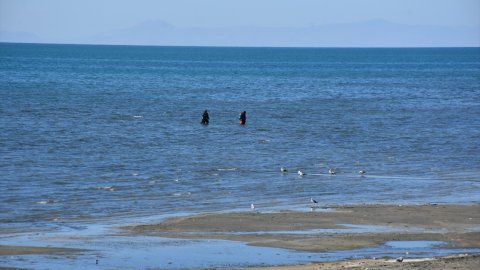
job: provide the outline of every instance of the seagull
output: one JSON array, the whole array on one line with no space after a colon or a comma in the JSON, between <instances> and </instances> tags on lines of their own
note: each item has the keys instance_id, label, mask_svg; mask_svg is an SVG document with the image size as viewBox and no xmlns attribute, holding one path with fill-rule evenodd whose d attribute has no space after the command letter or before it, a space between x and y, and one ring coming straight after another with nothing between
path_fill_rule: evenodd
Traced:
<instances>
[{"instance_id":1,"label":"seagull","mask_svg":"<svg viewBox=\"0 0 480 270\"><path fill-rule=\"evenodd\" d=\"M329 174L333 175L336 174L335 170L332 168L329 169Z\"/></svg>"},{"instance_id":2,"label":"seagull","mask_svg":"<svg viewBox=\"0 0 480 270\"><path fill-rule=\"evenodd\" d=\"M252 202L251 207L251 211L256 214L259 214L260 212L258 210L257 211L255 206Z\"/></svg>"},{"instance_id":3,"label":"seagull","mask_svg":"<svg viewBox=\"0 0 480 270\"><path fill-rule=\"evenodd\" d=\"M404 258L403 257L399 257L395 259L397 260L395 261L399 262L403 262Z\"/></svg>"},{"instance_id":4,"label":"seagull","mask_svg":"<svg viewBox=\"0 0 480 270\"><path fill-rule=\"evenodd\" d=\"M298 172L298 175L303 176L306 174L302 171L300 169Z\"/></svg>"},{"instance_id":5,"label":"seagull","mask_svg":"<svg viewBox=\"0 0 480 270\"><path fill-rule=\"evenodd\" d=\"M364 170L360 170L359 173L361 175L363 175L367 172Z\"/></svg>"},{"instance_id":6,"label":"seagull","mask_svg":"<svg viewBox=\"0 0 480 270\"><path fill-rule=\"evenodd\" d=\"M282 167L281 166L280 170L283 174L284 173L288 172L286 168Z\"/></svg>"},{"instance_id":7,"label":"seagull","mask_svg":"<svg viewBox=\"0 0 480 270\"><path fill-rule=\"evenodd\" d=\"M310 207L310 208L312 212L316 210L318 203L319 202L314 199L312 198L311 197L310 201L312 204Z\"/></svg>"}]
</instances>

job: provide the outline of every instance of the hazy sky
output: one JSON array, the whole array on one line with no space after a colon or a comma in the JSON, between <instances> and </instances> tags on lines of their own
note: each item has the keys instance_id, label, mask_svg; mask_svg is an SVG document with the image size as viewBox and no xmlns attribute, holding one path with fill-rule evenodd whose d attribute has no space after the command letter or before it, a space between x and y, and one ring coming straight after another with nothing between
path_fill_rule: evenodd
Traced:
<instances>
[{"instance_id":1,"label":"hazy sky","mask_svg":"<svg viewBox=\"0 0 480 270\"><path fill-rule=\"evenodd\" d=\"M480 0L76 0L0 0L0 31L19 32L29 32L48 39L57 38L68 38L93 35L102 32L131 27L148 20L161 20L177 27L206 27L210 28L240 26L281 27L300 27L365 21L375 19L384 19L395 23L419 25L460 26L480 26Z\"/></svg>"}]
</instances>

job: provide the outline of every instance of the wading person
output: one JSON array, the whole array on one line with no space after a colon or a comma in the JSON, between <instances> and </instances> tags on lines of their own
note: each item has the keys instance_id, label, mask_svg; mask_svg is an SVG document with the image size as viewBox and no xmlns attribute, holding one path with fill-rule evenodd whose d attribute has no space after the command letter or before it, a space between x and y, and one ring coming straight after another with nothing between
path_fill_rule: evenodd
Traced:
<instances>
[{"instance_id":1,"label":"wading person","mask_svg":"<svg viewBox=\"0 0 480 270\"><path fill-rule=\"evenodd\" d=\"M246 123L246 111L242 111L244 112L241 112L239 117L240 123L240 125L245 125Z\"/></svg>"},{"instance_id":2,"label":"wading person","mask_svg":"<svg viewBox=\"0 0 480 270\"><path fill-rule=\"evenodd\" d=\"M203 113L202 117L201 124L206 125L210 124L209 123L209 115L207 110L206 109Z\"/></svg>"}]
</instances>

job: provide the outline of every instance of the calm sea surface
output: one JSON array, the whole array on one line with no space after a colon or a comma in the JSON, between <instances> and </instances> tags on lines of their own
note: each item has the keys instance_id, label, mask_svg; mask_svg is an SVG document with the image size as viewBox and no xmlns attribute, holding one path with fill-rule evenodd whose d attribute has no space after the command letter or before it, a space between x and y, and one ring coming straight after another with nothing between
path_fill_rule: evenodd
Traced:
<instances>
[{"instance_id":1,"label":"calm sea surface","mask_svg":"<svg viewBox=\"0 0 480 270\"><path fill-rule=\"evenodd\" d=\"M157 47L0 44L0 227L47 226L60 222L69 223L203 212L249 210L250 203L255 203L258 209L294 209L307 207L311 196L323 205L367 203L480 203L480 48L424 49L345 49ZM206 108L210 114L210 125L202 126L199 119ZM240 127L237 116L245 109L248 123ZM328 175L328 168L336 168L337 175ZM281 174L280 167L286 167L290 172ZM297 170L303 170L307 175L298 177ZM359 169L367 171L364 177L358 174Z\"/></svg>"}]
</instances>

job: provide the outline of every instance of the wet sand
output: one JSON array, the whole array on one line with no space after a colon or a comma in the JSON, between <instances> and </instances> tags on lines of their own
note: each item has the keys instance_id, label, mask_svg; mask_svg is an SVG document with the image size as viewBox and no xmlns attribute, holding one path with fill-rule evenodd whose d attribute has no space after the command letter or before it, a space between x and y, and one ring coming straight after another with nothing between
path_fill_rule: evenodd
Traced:
<instances>
[{"instance_id":1,"label":"wet sand","mask_svg":"<svg viewBox=\"0 0 480 270\"><path fill-rule=\"evenodd\" d=\"M199 239L218 239L242 241L252 245L274 247L316 252L336 250L345 250L380 245L387 241L410 240L420 240L443 241L448 242L451 247L474 248L480 248L480 205L357 205L355 206L341 206L333 207L332 211L323 211L319 209L313 212L247 213L231 213L209 214L169 219L157 224L139 225L122 228L138 234L158 235L164 237ZM382 226L372 228L368 231L359 233L351 230L343 224ZM323 229L323 232L307 231Z\"/></svg>"}]
</instances>

